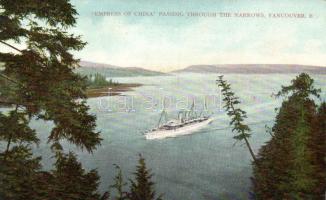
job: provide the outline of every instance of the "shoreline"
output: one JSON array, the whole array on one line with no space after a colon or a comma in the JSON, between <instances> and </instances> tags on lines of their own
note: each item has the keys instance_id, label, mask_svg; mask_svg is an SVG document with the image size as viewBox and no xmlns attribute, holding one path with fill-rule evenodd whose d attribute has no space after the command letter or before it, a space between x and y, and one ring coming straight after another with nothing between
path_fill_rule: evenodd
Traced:
<instances>
[{"instance_id":1,"label":"shoreline","mask_svg":"<svg viewBox=\"0 0 326 200\"><path fill-rule=\"evenodd\" d=\"M129 91L132 91L134 87L139 87L143 85L144 84L134 83L121 83L121 84L109 86L98 88L90 88L86 90L86 94L88 98L93 98L107 96L114 96L121 95L121 93Z\"/></svg>"}]
</instances>

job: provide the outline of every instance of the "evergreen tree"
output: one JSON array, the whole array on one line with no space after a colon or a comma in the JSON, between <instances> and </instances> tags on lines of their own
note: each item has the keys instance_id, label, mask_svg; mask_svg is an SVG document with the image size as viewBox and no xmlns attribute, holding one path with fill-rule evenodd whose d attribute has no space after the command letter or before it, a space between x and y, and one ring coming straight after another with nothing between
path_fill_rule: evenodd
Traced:
<instances>
[{"instance_id":1,"label":"evergreen tree","mask_svg":"<svg viewBox=\"0 0 326 200\"><path fill-rule=\"evenodd\" d=\"M5 142L6 144L5 151L3 154L3 158L6 159L6 154L10 154L10 148L12 143L16 143L23 144L21 143L32 144L32 143L36 144L40 141L39 140L36 136L36 132L32 129L29 126L29 121L25 114L23 112L19 112L17 106L17 109L10 111L6 114L0 113L0 140Z\"/></svg>"},{"instance_id":2,"label":"evergreen tree","mask_svg":"<svg viewBox=\"0 0 326 200\"><path fill-rule=\"evenodd\" d=\"M128 193L123 190L123 186L124 188L127 184L128 183L124 182L121 168L117 165L115 165L115 167L118 171L118 173L114 179L114 184L110 186L110 188L115 189L117 194L116 195L113 199L114 200L126 200L128 199L127 196Z\"/></svg>"},{"instance_id":3,"label":"evergreen tree","mask_svg":"<svg viewBox=\"0 0 326 200\"><path fill-rule=\"evenodd\" d=\"M116 86L120 84L118 82L114 82L111 78L109 81L107 81L105 76L104 76L99 73L97 73L93 75L89 75L87 78L87 87L92 89L103 88L103 87Z\"/></svg>"},{"instance_id":4,"label":"evergreen tree","mask_svg":"<svg viewBox=\"0 0 326 200\"><path fill-rule=\"evenodd\" d=\"M290 86L283 87L277 96L283 96L286 98L283 102L276 117L276 122L272 129L274 135L269 142L260 149L257 161L254 166L254 189L257 199L324 199L325 183L325 131L322 127L324 122L320 121L323 116L323 103L317 115L317 106L311 96L319 97L320 90L314 88L313 81L308 74L302 73L292 81Z\"/></svg>"},{"instance_id":5,"label":"evergreen tree","mask_svg":"<svg viewBox=\"0 0 326 200\"><path fill-rule=\"evenodd\" d=\"M22 199L27 199L32 196L32 192L37 186L36 178L38 170L40 170L40 157L33 157L31 152L30 145L33 144L38 144L39 141L34 130L29 127L29 121L24 114L18 111L18 107L15 109L4 114L0 112L0 140L4 142L5 149L0 154L0 199L11 199L15 200ZM12 147L11 143L18 144Z\"/></svg>"},{"instance_id":6,"label":"evergreen tree","mask_svg":"<svg viewBox=\"0 0 326 200\"><path fill-rule=\"evenodd\" d=\"M100 195L96 192L99 184L99 177L96 171L92 170L86 173L81 164L77 160L75 155L71 152L67 154L57 153L57 160L55 164L55 168L51 173L53 177L52 179L53 183L49 189L53 199L62 200L81 200L79 199L88 200L93 200L100 199ZM48 199L51 199L49 195Z\"/></svg>"},{"instance_id":7,"label":"evergreen tree","mask_svg":"<svg viewBox=\"0 0 326 200\"><path fill-rule=\"evenodd\" d=\"M139 163L137 169L135 173L135 180L130 180L131 184L130 191L129 196L128 194L130 200L152 200L157 199L155 200L160 200L162 199L162 195L161 195L157 198L155 198L154 183L151 179L152 179L153 174L151 174L150 170L148 170L146 166L145 160L140 154Z\"/></svg>"},{"instance_id":8,"label":"evergreen tree","mask_svg":"<svg viewBox=\"0 0 326 200\"><path fill-rule=\"evenodd\" d=\"M314 179L316 179L318 183L316 188L314 188L313 193L325 198L326 182L326 171L325 173L326 165L326 159L325 161L326 155L326 102L322 102L318 109L317 116L315 119L315 123L313 126L313 131L312 140L310 141L309 146L313 152L312 157L312 163L315 167L315 170L313 175Z\"/></svg>"},{"instance_id":9,"label":"evergreen tree","mask_svg":"<svg viewBox=\"0 0 326 200\"><path fill-rule=\"evenodd\" d=\"M37 175L39 169L40 171L40 157L33 158L31 151L29 147L24 145L19 145L21 146L16 146L9 150L4 153L0 153L0 199L7 200L14 200L33 199L35 189L38 188Z\"/></svg>"},{"instance_id":10,"label":"evergreen tree","mask_svg":"<svg viewBox=\"0 0 326 200\"><path fill-rule=\"evenodd\" d=\"M98 183L98 177L95 171L85 172L72 153L67 155L62 153L61 141L66 140L89 152L94 151L101 140L99 134L95 129L95 116L89 114L85 99L86 82L84 78L73 72L80 60L74 59L71 51L79 51L84 47L85 43L81 41L80 36L71 35L66 31L75 25L77 12L68 0L53 0L49 1L29 0L0 0L0 44L10 48L11 52L0 52L0 61L1 65L0 74L0 105L12 106L9 112L0 111L0 142L5 142L6 146L0 157L0 196L6 200L17 199L100 199L96 191ZM33 157L29 146L38 142L35 131L28 126L31 119L52 121L54 126L48 137L48 142L52 145L52 149L58 159L55 165L56 169L50 173L41 171L39 162L40 158Z\"/></svg>"},{"instance_id":11,"label":"evergreen tree","mask_svg":"<svg viewBox=\"0 0 326 200\"><path fill-rule=\"evenodd\" d=\"M75 17L77 13L68 0L39 1L35 0L0 0L0 9L1 24L0 29L0 43L12 49L12 52L0 52L0 62L4 64L4 68L1 73L2 78L16 85L13 89L8 97L10 100L9 104L19 106L21 112L30 117L36 117L37 119L53 121L55 125L49 137L49 142L58 142L62 139L66 139L71 142L89 151L93 151L100 142L99 133L94 131L95 127L95 117L87 113L88 107L83 99L85 99L85 80L81 77L73 72L79 61L74 59L70 51L82 49L85 44L81 41L79 36L75 36L67 33L66 30L75 25ZM20 49L8 42L10 40L26 45L26 49Z\"/></svg>"},{"instance_id":12,"label":"evergreen tree","mask_svg":"<svg viewBox=\"0 0 326 200\"><path fill-rule=\"evenodd\" d=\"M257 159L252 151L247 138L251 135L249 134L250 128L243 123L246 113L235 106L240 103L231 90L230 85L220 76L218 82L224 97L225 107L231 119L231 125L233 125L233 130L238 132L234 139L245 140L248 148L254 160L253 166L254 170L253 186L256 199L324 199L326 186L325 160L326 154L325 111L326 106L323 102L319 108L314 101L313 96L319 98L320 89L316 89L313 84L314 82L308 74L302 73L293 80L289 86L282 86L282 90L275 95L278 97L286 97L276 117L275 125L268 131L272 137L259 151Z\"/></svg>"},{"instance_id":13,"label":"evergreen tree","mask_svg":"<svg viewBox=\"0 0 326 200\"><path fill-rule=\"evenodd\" d=\"M227 115L231 118L230 125L233 127L232 132L236 132L238 134L233 138L239 141L243 141L244 140L247 147L254 161L256 161L256 157L252 149L248 139L249 139L250 135L251 135L249 126L244 123L244 119L247 118L246 112L237 107L238 104L240 104L239 98L235 96L234 92L233 91L232 93L231 86L227 81L223 80L223 76L219 76L219 78L217 81L218 86L222 89L221 90L223 97L223 102L225 103L224 107L227 112Z\"/></svg>"}]
</instances>

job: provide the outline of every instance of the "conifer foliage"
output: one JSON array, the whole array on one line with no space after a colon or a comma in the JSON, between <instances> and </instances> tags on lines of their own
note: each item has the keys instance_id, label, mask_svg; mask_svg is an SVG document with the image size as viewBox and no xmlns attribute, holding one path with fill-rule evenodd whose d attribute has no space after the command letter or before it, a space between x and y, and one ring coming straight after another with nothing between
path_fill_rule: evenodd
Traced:
<instances>
[{"instance_id":1,"label":"conifer foliage","mask_svg":"<svg viewBox=\"0 0 326 200\"><path fill-rule=\"evenodd\" d=\"M236 132L238 134L233 138L239 141L243 141L244 140L249 151L254 161L256 160L256 157L251 147L248 139L251 135L249 126L244 123L245 118L247 118L246 112L239 108L238 105L240 102L239 98L237 97L231 89L231 85L224 80L222 74L217 81L218 86L221 88L221 92L223 96L223 102L225 103L224 107L227 112L227 115L231 118L230 125L233 127L232 132Z\"/></svg>"},{"instance_id":2,"label":"conifer foliage","mask_svg":"<svg viewBox=\"0 0 326 200\"><path fill-rule=\"evenodd\" d=\"M128 184L124 181L121 168L117 165L115 165L115 167L118 171L118 173L114 179L114 184L111 185L110 188L116 190L116 196L112 199L115 200L127 200L128 198L128 193L124 191L124 187Z\"/></svg>"},{"instance_id":3,"label":"conifer foliage","mask_svg":"<svg viewBox=\"0 0 326 200\"><path fill-rule=\"evenodd\" d=\"M97 192L97 188L99 184L99 177L96 171L92 170L86 173L81 164L77 160L75 155L70 152L69 154L57 155L57 160L55 164L55 168L52 172L52 183L53 181L52 189L53 199L62 200L66 200L70 199L73 200L77 198L85 200L96 200L100 199L100 195Z\"/></svg>"},{"instance_id":4,"label":"conifer foliage","mask_svg":"<svg viewBox=\"0 0 326 200\"><path fill-rule=\"evenodd\" d=\"M78 66L79 60L75 59L71 52L81 50L85 44L80 37L66 32L76 24L76 18L77 12L68 0L51 0L47 1L33 0L0 0L0 40L1 50L4 46L11 51L0 51L0 106L8 107L0 112L0 141L5 147L0 149L0 199L12 200L27 199L58 199L71 200L90 199L95 200L100 198L97 189L99 178L96 171L85 172L75 155L71 153L65 154L60 142L65 140L91 153L99 145L101 140L99 132L95 131L95 116L88 114L88 107L85 101L86 80L73 71ZM31 146L40 142L35 131L28 126L31 119L53 122L54 126L48 137L48 141L51 146L57 160L53 171L49 172L41 171L40 158L32 155Z\"/></svg>"},{"instance_id":5,"label":"conifer foliage","mask_svg":"<svg viewBox=\"0 0 326 200\"><path fill-rule=\"evenodd\" d=\"M248 148L253 158L253 183L254 197L261 200L270 199L325 199L326 181L326 165L325 161L326 153L326 103L322 102L319 107L315 102L320 96L321 90L314 87L314 81L307 73L302 73L293 80L289 86L282 86L281 91L276 94L276 97L283 97L284 99L276 117L274 126L269 131L271 138L259 151L257 157L253 154L248 141L250 134L250 129L244 122L247 113L236 107L240 102L231 90L231 86L220 76L217 82L224 97L223 99L227 113L231 118L230 124L238 134L234 138L240 140L245 140Z\"/></svg>"},{"instance_id":6,"label":"conifer foliage","mask_svg":"<svg viewBox=\"0 0 326 200\"><path fill-rule=\"evenodd\" d=\"M276 96L285 98L277 114L275 124L272 129L274 135L269 142L260 149L257 160L254 166L254 176L253 180L254 186L254 191L257 199L325 199L325 172L326 141L325 122L325 102L318 107L312 97L319 97L320 90L313 87L313 80L308 74L302 73L293 80L290 86L282 87L282 89Z\"/></svg>"},{"instance_id":7,"label":"conifer foliage","mask_svg":"<svg viewBox=\"0 0 326 200\"><path fill-rule=\"evenodd\" d=\"M34 158L29 147L21 145L14 147L5 153L0 154L0 200L12 200L35 199L39 198L33 198L34 196L40 197L43 195L35 195L35 193L41 192L42 189L40 188L38 183L39 173L37 173L41 167L40 162L41 158L39 157Z\"/></svg>"},{"instance_id":8,"label":"conifer foliage","mask_svg":"<svg viewBox=\"0 0 326 200\"><path fill-rule=\"evenodd\" d=\"M136 170L134 173L135 176L133 180L131 178L130 181L130 186L129 191L127 191L123 188L128 185L124 180L123 178L122 171L120 167L116 165L115 166L118 171L118 173L115 178L114 180L114 184L109 187L112 189L114 189L115 193L116 193L114 197L110 198L110 200L162 200L163 195L159 195L159 197L156 197L155 193L154 183L152 180L153 175L149 169L147 168L145 160L140 154L139 156L138 165L136 166Z\"/></svg>"},{"instance_id":9,"label":"conifer foliage","mask_svg":"<svg viewBox=\"0 0 326 200\"><path fill-rule=\"evenodd\" d=\"M160 195L157 199L155 196L154 186L154 182L151 180L153 175L146 165L145 160L140 154L139 157L139 163L136 170L135 175L135 180L131 180L130 192L129 196L128 194L130 200L161 200L161 196Z\"/></svg>"},{"instance_id":10,"label":"conifer foliage","mask_svg":"<svg viewBox=\"0 0 326 200\"><path fill-rule=\"evenodd\" d=\"M78 66L79 60L75 59L71 52L81 50L85 44L80 37L68 33L67 30L75 25L77 13L69 0L0 0L0 45L12 51L0 51L0 107L7 107L0 112L0 199L13 200L25 200L29 199L38 200L107 200L110 196L109 191L101 195L97 192L100 178L95 170L87 172L82 166L73 152L66 153L60 143L65 140L91 153L100 145L101 140L99 132L95 131L95 116L88 114L85 91L87 86L87 78L76 74L74 70ZM124 184L120 168L114 184L110 187L118 190L117 200L131 199L148 200L154 199L153 182L150 180L152 176L146 167L145 161L142 157L137 172L136 182L132 182L131 193L123 192ZM31 120L51 121L54 125L47 139L56 160L52 171L42 171L41 157L34 157L30 147L40 142L35 131L29 126ZM98 75L99 80L105 80Z\"/></svg>"}]
</instances>

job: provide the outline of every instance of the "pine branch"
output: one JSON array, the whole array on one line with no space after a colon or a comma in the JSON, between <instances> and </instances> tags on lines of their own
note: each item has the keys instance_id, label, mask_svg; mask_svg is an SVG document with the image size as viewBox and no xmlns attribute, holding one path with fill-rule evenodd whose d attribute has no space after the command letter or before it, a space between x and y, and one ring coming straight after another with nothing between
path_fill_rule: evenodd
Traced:
<instances>
[{"instance_id":1,"label":"pine branch","mask_svg":"<svg viewBox=\"0 0 326 200\"><path fill-rule=\"evenodd\" d=\"M1 40L0 39L0 43L1 43L21 53L22 53L22 50L19 49L15 47L14 46L7 43Z\"/></svg>"},{"instance_id":2,"label":"pine branch","mask_svg":"<svg viewBox=\"0 0 326 200\"><path fill-rule=\"evenodd\" d=\"M11 78L1 73L0 72L0 76L4 78L13 83L20 85L22 85L22 84Z\"/></svg>"},{"instance_id":3,"label":"pine branch","mask_svg":"<svg viewBox=\"0 0 326 200\"><path fill-rule=\"evenodd\" d=\"M27 52L29 53L33 53L33 51L25 51L24 49L24 51L17 48L12 45L9 45L11 44L5 42L1 40L0 39L0 43L1 43L19 52L23 54ZM36 62L38 62L38 64L43 65L41 66L46 67L49 66L45 63L44 62L41 57L37 59L36 58Z\"/></svg>"},{"instance_id":4,"label":"pine branch","mask_svg":"<svg viewBox=\"0 0 326 200\"><path fill-rule=\"evenodd\" d=\"M24 106L31 106L35 104L27 103L22 103L10 101L1 100L0 98L0 104L15 105L21 106L19 105Z\"/></svg>"},{"instance_id":5,"label":"pine branch","mask_svg":"<svg viewBox=\"0 0 326 200\"><path fill-rule=\"evenodd\" d=\"M219 78L217 81L218 86L222 88L221 91L224 97L223 101L224 101L225 105L224 107L227 112L228 116L231 118L230 125L234 125L233 126L232 132L236 131L239 135L234 136L234 139L239 140L244 140L249 151L254 161L255 163L256 161L256 157L252 149L248 140L249 134L250 129L248 125L244 124L243 123L245 117L246 119L246 112L242 110L239 108L235 108L235 105L239 104L240 102L238 97L234 96L235 94L231 90L231 85L224 80L223 81L223 76L219 76Z\"/></svg>"}]
</instances>

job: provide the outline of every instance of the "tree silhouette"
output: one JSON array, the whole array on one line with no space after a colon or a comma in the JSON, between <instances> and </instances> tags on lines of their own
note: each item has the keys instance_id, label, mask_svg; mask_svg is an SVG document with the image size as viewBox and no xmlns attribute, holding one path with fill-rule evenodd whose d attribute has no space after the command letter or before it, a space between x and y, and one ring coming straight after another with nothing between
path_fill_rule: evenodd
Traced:
<instances>
[{"instance_id":1,"label":"tree silhouette","mask_svg":"<svg viewBox=\"0 0 326 200\"><path fill-rule=\"evenodd\" d=\"M269 142L262 146L259 152L257 161L254 166L254 189L257 199L324 199L325 183L325 163L324 159L326 155L325 150L325 130L323 127L325 124L324 103L318 108L315 102L311 97L319 97L320 90L314 88L313 81L308 74L302 73L293 80L289 86L283 86L281 90L276 96L285 98L277 114L275 124L272 129L273 136Z\"/></svg>"},{"instance_id":2,"label":"tree silhouette","mask_svg":"<svg viewBox=\"0 0 326 200\"><path fill-rule=\"evenodd\" d=\"M254 161L256 161L256 157L252 149L248 139L251 135L249 126L244 123L244 119L247 118L246 112L237 107L238 104L240 104L239 98L235 96L234 92L232 92L231 87L231 86L227 81L223 80L223 75L218 77L220 78L217 81L218 86L222 89L221 90L223 97L223 102L225 103L224 107L227 112L227 115L231 118L230 125L233 127L232 132L236 132L238 134L233 138L235 139L239 141L240 141L244 140L247 147Z\"/></svg>"},{"instance_id":3,"label":"tree silhouette","mask_svg":"<svg viewBox=\"0 0 326 200\"><path fill-rule=\"evenodd\" d=\"M325 113L326 107L325 101L318 107L312 97L319 98L321 90L314 87L314 81L307 73L302 73L293 80L289 86L282 86L281 91L276 94L276 96L285 98L277 114L275 125L268 131L272 138L259 151L258 156L254 155L249 144L248 139L250 130L248 126L243 123L246 113L235 106L241 102L231 90L231 86L220 76L217 82L222 89L223 99L227 113L232 118L230 123L238 134L234 138L238 140L245 140L247 146L254 160L253 165L254 170L253 185L255 199L324 199L326 186L325 158L326 154Z\"/></svg>"},{"instance_id":4,"label":"tree silhouette","mask_svg":"<svg viewBox=\"0 0 326 200\"><path fill-rule=\"evenodd\" d=\"M145 160L140 154L139 156L139 163L136 170L135 175L135 180L130 180L131 184L130 188L130 192L128 196L130 200L152 200L156 199L156 200L160 200L162 199L162 195L161 195L157 198L155 196L154 186L154 182L151 180L153 175L147 168L145 161Z\"/></svg>"},{"instance_id":5,"label":"tree silhouette","mask_svg":"<svg viewBox=\"0 0 326 200\"><path fill-rule=\"evenodd\" d=\"M124 182L121 168L117 165L115 165L115 167L118 171L118 173L114 179L114 184L111 185L110 188L115 189L117 193L116 197L112 198L115 200L127 200L128 198L128 193L124 191L123 186L124 188L127 184L128 183Z\"/></svg>"},{"instance_id":6,"label":"tree silhouette","mask_svg":"<svg viewBox=\"0 0 326 200\"><path fill-rule=\"evenodd\" d=\"M76 23L77 12L68 0L53 0L49 1L29 0L0 0L0 45L5 46L12 51L0 51L0 105L9 107L0 112L0 141L6 143L5 149L0 155L0 197L4 199L50 199L51 195L56 194L56 199L96 199L100 198L96 191L98 183L97 173L93 171L86 173L73 154L65 154L60 143L65 140L91 153L100 143L101 139L99 133L95 129L95 116L89 114L85 99L86 80L73 71L78 66L79 60L75 59L71 52L81 50L85 44L80 37L67 32L69 28L73 27ZM29 147L39 142L34 129L29 128L29 122L33 119L53 122L54 125L47 140L51 144L56 160L56 170L49 172L40 171L40 158L34 158ZM72 182L71 180L80 181L79 183ZM75 177L70 177L70 172Z\"/></svg>"}]
</instances>

